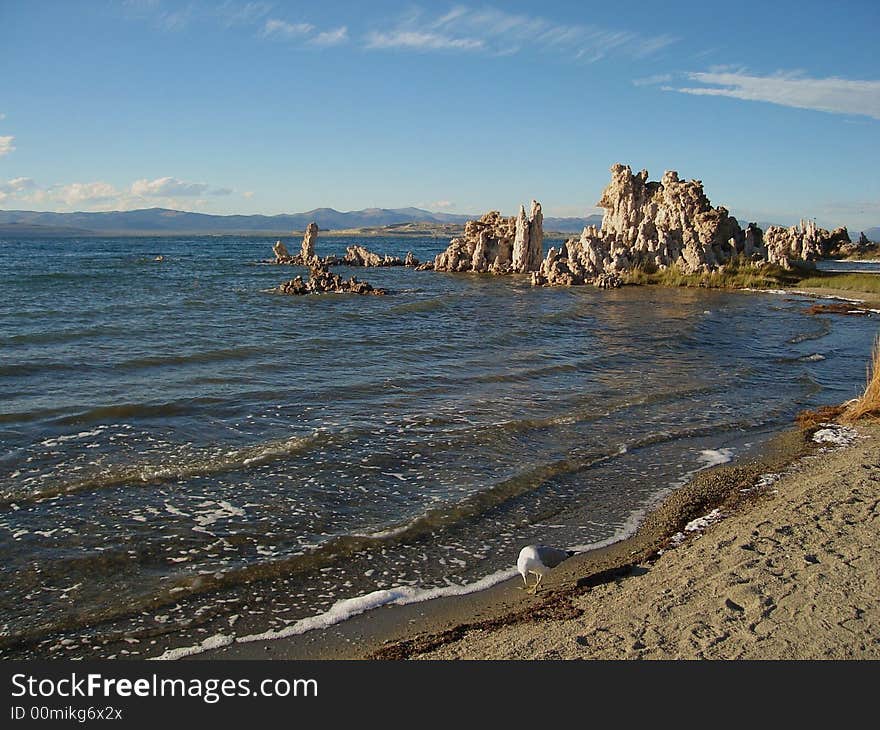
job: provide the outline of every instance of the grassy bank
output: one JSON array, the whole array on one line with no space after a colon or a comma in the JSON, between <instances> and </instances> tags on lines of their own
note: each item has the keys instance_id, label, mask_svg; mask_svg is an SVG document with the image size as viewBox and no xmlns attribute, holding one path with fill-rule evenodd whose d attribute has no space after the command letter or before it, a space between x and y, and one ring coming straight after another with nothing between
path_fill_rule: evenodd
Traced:
<instances>
[{"instance_id":1,"label":"grassy bank","mask_svg":"<svg viewBox=\"0 0 880 730\"><path fill-rule=\"evenodd\" d=\"M787 270L775 265L768 265L757 267L746 261L734 260L720 270L707 273L686 273L674 265L663 270L641 267L625 274L625 282L630 284L645 285L657 285L671 287L696 287L726 289L757 288L783 288L795 286L806 276L806 272L799 270Z\"/></svg>"},{"instance_id":2,"label":"grassy bank","mask_svg":"<svg viewBox=\"0 0 880 730\"><path fill-rule=\"evenodd\" d=\"M788 289L792 288L841 291L875 300L880 298L880 276L864 273L839 273L797 268L790 270L774 265L755 266L745 261L734 260L721 270L708 273L689 274L676 267L659 270L640 268L624 275L625 283L639 285L655 285L671 287L697 287L719 289Z\"/></svg>"}]
</instances>

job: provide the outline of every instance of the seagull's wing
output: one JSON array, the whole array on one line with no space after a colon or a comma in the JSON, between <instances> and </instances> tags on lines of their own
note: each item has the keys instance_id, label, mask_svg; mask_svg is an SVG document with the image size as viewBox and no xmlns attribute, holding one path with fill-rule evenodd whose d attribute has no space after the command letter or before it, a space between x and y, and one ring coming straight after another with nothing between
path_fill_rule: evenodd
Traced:
<instances>
[{"instance_id":1,"label":"seagull's wing","mask_svg":"<svg viewBox=\"0 0 880 730\"><path fill-rule=\"evenodd\" d=\"M569 552L565 550L560 549L543 545L538 545L536 549L537 554L542 564L549 568L553 568L569 557Z\"/></svg>"}]
</instances>

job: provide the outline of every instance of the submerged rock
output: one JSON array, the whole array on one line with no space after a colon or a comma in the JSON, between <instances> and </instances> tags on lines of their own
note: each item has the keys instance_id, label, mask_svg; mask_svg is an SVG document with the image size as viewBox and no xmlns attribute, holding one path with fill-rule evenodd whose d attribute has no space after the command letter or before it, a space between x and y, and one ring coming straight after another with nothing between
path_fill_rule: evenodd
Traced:
<instances>
[{"instance_id":1,"label":"submerged rock","mask_svg":"<svg viewBox=\"0 0 880 730\"><path fill-rule=\"evenodd\" d=\"M347 280L329 270L327 266L316 259L310 267L309 280L304 282L302 277L298 276L291 280L283 283L275 290L279 293L290 295L297 295L331 293L345 293L383 295L387 294L386 290L374 287L367 282L361 282L355 276Z\"/></svg>"},{"instance_id":2,"label":"submerged rock","mask_svg":"<svg viewBox=\"0 0 880 730\"><path fill-rule=\"evenodd\" d=\"M445 251L437 255L433 263L433 270L458 272L469 271L499 274L526 273L538 270L543 256L543 217L540 203L532 201L530 214L526 216L525 207L521 206L517 217L503 217L497 210L486 213L480 219L468 221L465 225L464 235L453 239ZM428 269L427 264L419 269Z\"/></svg>"}]
</instances>

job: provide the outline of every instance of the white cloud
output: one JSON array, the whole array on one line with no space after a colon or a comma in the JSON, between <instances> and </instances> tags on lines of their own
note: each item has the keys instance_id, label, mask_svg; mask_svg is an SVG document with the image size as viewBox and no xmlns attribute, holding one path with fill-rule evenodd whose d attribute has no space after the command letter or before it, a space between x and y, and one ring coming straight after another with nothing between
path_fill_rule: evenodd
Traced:
<instances>
[{"instance_id":1,"label":"white cloud","mask_svg":"<svg viewBox=\"0 0 880 730\"><path fill-rule=\"evenodd\" d=\"M413 10L389 30L372 32L366 35L366 47L372 49L405 48L420 50L434 50L453 49L471 51L484 51L499 55L509 55L531 48L559 54L567 58L593 62L613 53L633 58L641 58L653 54L674 42L676 38L666 35L646 36L636 32L615 30L589 25L559 23L540 17L512 13L492 8L473 9L459 5L441 16L428 16L420 9Z\"/></svg>"},{"instance_id":2,"label":"white cloud","mask_svg":"<svg viewBox=\"0 0 880 730\"><path fill-rule=\"evenodd\" d=\"M104 182L94 182L90 183L72 183L67 185L55 186L48 190L48 196L63 203L68 206L76 206L84 203L89 204L108 201L120 197L120 192L111 185Z\"/></svg>"},{"instance_id":3,"label":"white cloud","mask_svg":"<svg viewBox=\"0 0 880 730\"><path fill-rule=\"evenodd\" d=\"M313 25L309 23L299 23L293 24L282 20L274 19L270 19L265 22L263 29L263 36L270 37L295 38L305 36L309 34L315 29Z\"/></svg>"},{"instance_id":4,"label":"white cloud","mask_svg":"<svg viewBox=\"0 0 880 730\"><path fill-rule=\"evenodd\" d=\"M0 121L5 120L7 115L4 113L0 113Z\"/></svg>"},{"instance_id":5,"label":"white cloud","mask_svg":"<svg viewBox=\"0 0 880 730\"><path fill-rule=\"evenodd\" d=\"M251 191L245 191L241 194L244 198L249 199L253 198L255 192Z\"/></svg>"},{"instance_id":6,"label":"white cloud","mask_svg":"<svg viewBox=\"0 0 880 730\"><path fill-rule=\"evenodd\" d=\"M24 177L19 177L10 180L4 183L0 181L0 192L14 194L37 188L35 181L33 179Z\"/></svg>"},{"instance_id":7,"label":"white cloud","mask_svg":"<svg viewBox=\"0 0 880 730\"><path fill-rule=\"evenodd\" d=\"M134 182L131 187L131 193L136 196L145 197L191 196L198 196L204 194L210 186L205 183L195 183L182 181L172 177L164 177L153 180L140 179Z\"/></svg>"},{"instance_id":8,"label":"white cloud","mask_svg":"<svg viewBox=\"0 0 880 730\"><path fill-rule=\"evenodd\" d=\"M344 43L348 41L348 30L347 26L342 26L333 30L318 33L310 42L313 45L325 47L337 45Z\"/></svg>"},{"instance_id":9,"label":"white cloud","mask_svg":"<svg viewBox=\"0 0 880 730\"><path fill-rule=\"evenodd\" d=\"M762 76L750 74L744 70L732 71L721 69L714 69L707 72L696 72L684 74L688 80L705 85L692 87L663 86L663 90L694 95L721 96L753 101L762 101L790 107L808 109L832 113L861 115L880 119L880 80L853 80L836 77L822 78L809 78L798 72L779 72L772 75Z\"/></svg>"},{"instance_id":10,"label":"white cloud","mask_svg":"<svg viewBox=\"0 0 880 730\"><path fill-rule=\"evenodd\" d=\"M432 209L447 210L455 207L455 203L451 201L445 200L440 200L429 204L428 208Z\"/></svg>"},{"instance_id":11,"label":"white cloud","mask_svg":"<svg viewBox=\"0 0 880 730\"><path fill-rule=\"evenodd\" d=\"M205 183L193 183L166 176L155 180L142 179L120 189L107 182L78 182L41 187L31 178L19 177L0 183L0 201L16 201L20 204L39 206L44 209L125 210L148 207L159 207L190 210L210 205L203 196L227 196L236 192L231 187L212 187Z\"/></svg>"},{"instance_id":12,"label":"white cloud","mask_svg":"<svg viewBox=\"0 0 880 730\"><path fill-rule=\"evenodd\" d=\"M0 157L10 153L16 149L12 144L15 138L14 136L0 136Z\"/></svg>"}]
</instances>

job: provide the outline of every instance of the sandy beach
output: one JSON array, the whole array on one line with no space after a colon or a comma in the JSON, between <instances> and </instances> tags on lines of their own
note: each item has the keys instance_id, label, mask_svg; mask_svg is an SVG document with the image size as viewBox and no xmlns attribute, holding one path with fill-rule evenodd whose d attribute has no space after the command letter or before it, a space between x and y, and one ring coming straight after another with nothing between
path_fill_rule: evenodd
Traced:
<instances>
[{"instance_id":1,"label":"sandy beach","mask_svg":"<svg viewBox=\"0 0 880 730\"><path fill-rule=\"evenodd\" d=\"M567 593L574 616L566 619L519 623L494 630L476 630L417 657L427 659L872 659L880 658L880 574L877 569L880 504L880 427L859 427L859 439L852 445L808 456L754 500L743 500L734 511L721 510L721 519L675 548L664 551L656 560L636 565L626 576L584 591Z\"/></svg>"}]
</instances>

